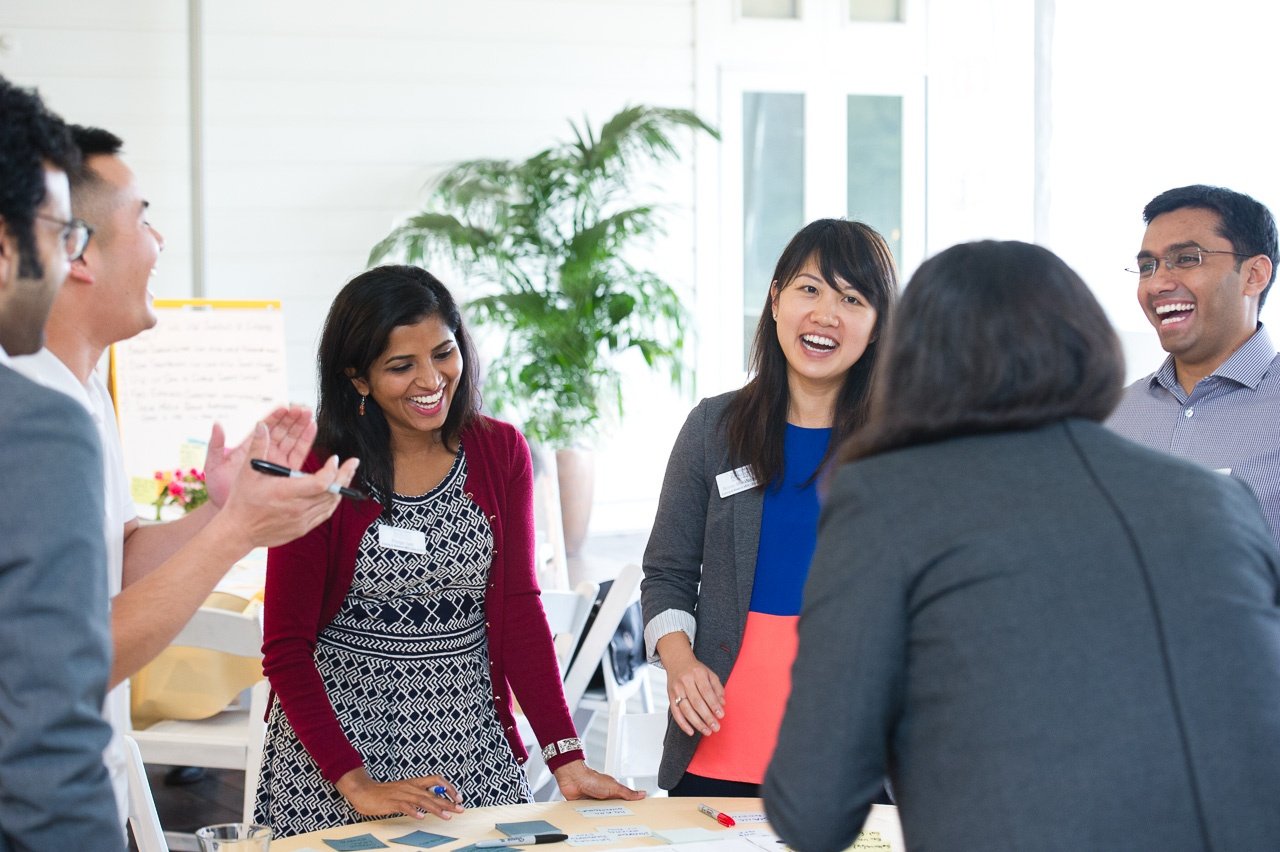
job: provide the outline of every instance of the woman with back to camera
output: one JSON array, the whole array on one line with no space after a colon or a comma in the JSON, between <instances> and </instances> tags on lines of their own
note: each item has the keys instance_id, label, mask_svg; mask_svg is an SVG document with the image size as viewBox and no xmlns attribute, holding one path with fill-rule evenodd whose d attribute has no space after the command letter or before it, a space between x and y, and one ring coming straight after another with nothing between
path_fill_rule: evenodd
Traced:
<instances>
[{"instance_id":1,"label":"woman with back to camera","mask_svg":"<svg viewBox=\"0 0 1280 852\"><path fill-rule=\"evenodd\" d=\"M889 329L868 425L843 451L826 500L802 615L791 697L764 789L769 821L790 846L804 852L844 849L852 843L886 772L890 773L908 849L1008 852L1111 849L1132 852L1271 849L1280 835L1280 616L1276 553L1253 492L1233 478L1133 444L1100 425L1119 400L1124 372L1119 341L1087 286L1065 263L1044 248L1017 242L980 242L950 248L919 267Z\"/></svg>"},{"instance_id":2,"label":"woman with back to camera","mask_svg":"<svg viewBox=\"0 0 1280 852\"><path fill-rule=\"evenodd\" d=\"M751 348L751 380L740 390L703 400L688 417L670 456L654 527L645 552L642 592L647 650L666 668L672 721L665 742L658 783L676 796L756 796L769 759L786 699L800 598L816 534L818 511L816 480L831 451L860 427L880 330L891 314L896 297L896 272L891 252L881 236L863 223L828 219L812 222L795 235L779 258Z\"/></svg>"},{"instance_id":3,"label":"woman with back to camera","mask_svg":"<svg viewBox=\"0 0 1280 852\"><path fill-rule=\"evenodd\" d=\"M307 467L318 466L327 453L361 458L359 478L374 500L343 502L330 520L302 538L269 552L265 613L264 667L276 695L268 721L256 818L284 836L396 813L448 817L462 808L528 802L530 793L521 766L525 753L512 716L512 693L519 699L565 798L637 798L641 795L588 768L561 689L561 678L534 574L531 464L526 441L513 426L480 415L475 355L452 295L434 276L417 267L384 265L357 276L338 294L329 312L320 343L317 452Z\"/></svg>"}]
</instances>

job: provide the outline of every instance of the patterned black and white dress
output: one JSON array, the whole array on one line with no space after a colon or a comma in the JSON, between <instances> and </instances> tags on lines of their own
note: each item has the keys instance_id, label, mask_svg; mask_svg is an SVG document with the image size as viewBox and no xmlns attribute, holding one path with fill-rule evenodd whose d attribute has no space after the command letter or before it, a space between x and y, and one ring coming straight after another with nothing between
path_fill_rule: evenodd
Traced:
<instances>
[{"instance_id":1,"label":"patterned black and white dress","mask_svg":"<svg viewBox=\"0 0 1280 852\"><path fill-rule=\"evenodd\" d=\"M427 553L421 555L379 546L378 520L365 533L360 543L351 587L336 617L318 636L314 660L342 729L375 781L387 781L437 773L455 784L468 807L519 803L531 800L526 780L504 735L493 704L483 600L494 550L492 532L481 510L463 494L467 462L461 449L442 483L418 498L394 495L395 526L425 532ZM278 838L364 820L320 773L317 764L298 739L276 699L269 714L255 820L270 825Z\"/></svg>"}]
</instances>

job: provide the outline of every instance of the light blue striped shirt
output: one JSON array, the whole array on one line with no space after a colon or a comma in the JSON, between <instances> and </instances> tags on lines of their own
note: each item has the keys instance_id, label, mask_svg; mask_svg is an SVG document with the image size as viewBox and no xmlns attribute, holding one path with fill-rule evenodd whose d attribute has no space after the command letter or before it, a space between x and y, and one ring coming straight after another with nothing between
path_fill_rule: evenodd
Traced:
<instances>
[{"instance_id":1,"label":"light blue striped shirt","mask_svg":"<svg viewBox=\"0 0 1280 852\"><path fill-rule=\"evenodd\" d=\"M1261 323L1256 332L1215 371L1197 383L1189 396L1177 381L1173 357L1169 356L1155 373L1130 385L1107 425L1125 438L1229 474L1248 483L1258 498L1274 539L1280 547L1280 357Z\"/></svg>"}]
</instances>

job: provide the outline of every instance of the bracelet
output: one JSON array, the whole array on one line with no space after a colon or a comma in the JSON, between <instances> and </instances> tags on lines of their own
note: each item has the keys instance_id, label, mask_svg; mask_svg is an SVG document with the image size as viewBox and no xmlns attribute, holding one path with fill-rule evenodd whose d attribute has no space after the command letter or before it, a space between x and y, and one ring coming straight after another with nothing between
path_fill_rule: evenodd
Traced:
<instances>
[{"instance_id":1,"label":"bracelet","mask_svg":"<svg viewBox=\"0 0 1280 852\"><path fill-rule=\"evenodd\" d=\"M559 754L564 754L572 751L583 750L583 745L581 739L577 737L573 737L560 740L554 743L548 745L542 749L542 754L544 761L549 761Z\"/></svg>"}]
</instances>

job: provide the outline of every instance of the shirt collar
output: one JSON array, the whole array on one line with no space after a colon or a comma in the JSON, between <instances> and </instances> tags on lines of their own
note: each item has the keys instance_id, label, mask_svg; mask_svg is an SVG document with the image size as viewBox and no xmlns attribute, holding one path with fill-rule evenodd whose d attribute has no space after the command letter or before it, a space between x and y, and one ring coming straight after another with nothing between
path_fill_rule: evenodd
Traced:
<instances>
[{"instance_id":1,"label":"shirt collar","mask_svg":"<svg viewBox=\"0 0 1280 852\"><path fill-rule=\"evenodd\" d=\"M7 353L1 345L0 348L0 365L9 366L11 361L11 360Z\"/></svg>"},{"instance_id":2,"label":"shirt collar","mask_svg":"<svg viewBox=\"0 0 1280 852\"><path fill-rule=\"evenodd\" d=\"M1211 374L1255 390L1266 375L1276 354L1276 350L1263 324L1259 323L1254 334ZM1151 386L1157 384L1171 391L1179 387L1173 356L1169 355L1149 381Z\"/></svg>"},{"instance_id":3,"label":"shirt collar","mask_svg":"<svg viewBox=\"0 0 1280 852\"><path fill-rule=\"evenodd\" d=\"M98 415L87 388L63 362L47 348L42 348L37 352L23 358L35 369L27 375L44 385L71 397L81 404L97 422Z\"/></svg>"}]
</instances>

